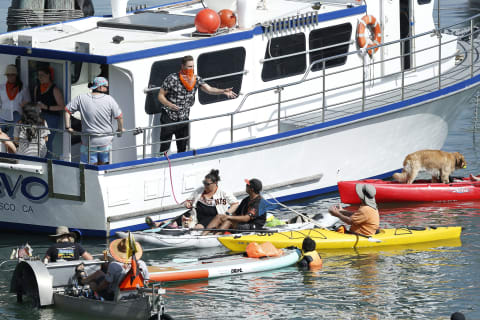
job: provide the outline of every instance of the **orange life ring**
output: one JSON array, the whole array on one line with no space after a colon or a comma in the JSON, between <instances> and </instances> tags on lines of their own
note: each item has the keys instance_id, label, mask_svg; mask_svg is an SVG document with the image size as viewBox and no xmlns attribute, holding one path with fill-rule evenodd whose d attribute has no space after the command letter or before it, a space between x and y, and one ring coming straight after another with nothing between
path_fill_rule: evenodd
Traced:
<instances>
[{"instance_id":1,"label":"orange life ring","mask_svg":"<svg viewBox=\"0 0 480 320\"><path fill-rule=\"evenodd\" d=\"M360 48L365 48L368 50L368 54L371 56L376 52L380 49L377 47L373 49L368 49L374 46L376 46L380 44L382 40L381 28L375 17L371 15L365 15L359 22L357 29L357 43ZM367 28L369 29L373 35L373 39L368 35Z\"/></svg>"}]
</instances>

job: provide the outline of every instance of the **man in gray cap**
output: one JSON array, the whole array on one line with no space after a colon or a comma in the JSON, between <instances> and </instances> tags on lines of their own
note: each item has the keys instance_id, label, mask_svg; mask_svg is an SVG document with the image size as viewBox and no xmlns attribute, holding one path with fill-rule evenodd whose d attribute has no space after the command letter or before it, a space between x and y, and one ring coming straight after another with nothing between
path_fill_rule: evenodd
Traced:
<instances>
[{"instance_id":1,"label":"man in gray cap","mask_svg":"<svg viewBox=\"0 0 480 320\"><path fill-rule=\"evenodd\" d=\"M351 226L349 231L352 233L356 233L369 236L374 235L379 227L379 214L375 200L376 191L373 185L366 184L356 184L356 192L361 201L361 205L357 211L353 212L343 209L339 206L331 206L329 209L329 213L337 217L345 223Z\"/></svg>"}]
</instances>

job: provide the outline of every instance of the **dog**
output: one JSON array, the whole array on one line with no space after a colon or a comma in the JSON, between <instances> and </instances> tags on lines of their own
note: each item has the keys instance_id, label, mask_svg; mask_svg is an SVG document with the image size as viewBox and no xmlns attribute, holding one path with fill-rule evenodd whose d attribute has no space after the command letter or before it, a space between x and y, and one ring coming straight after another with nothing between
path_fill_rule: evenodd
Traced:
<instances>
[{"instance_id":1,"label":"dog","mask_svg":"<svg viewBox=\"0 0 480 320\"><path fill-rule=\"evenodd\" d=\"M436 182L449 183L449 177L451 173L457 169L466 168L467 163L463 155L458 152L452 152L452 153L439 150L421 150L407 155L403 163L403 169L401 173L394 173L393 178L401 183L411 184L413 182L420 171L426 171L432 173L432 182Z\"/></svg>"}]
</instances>

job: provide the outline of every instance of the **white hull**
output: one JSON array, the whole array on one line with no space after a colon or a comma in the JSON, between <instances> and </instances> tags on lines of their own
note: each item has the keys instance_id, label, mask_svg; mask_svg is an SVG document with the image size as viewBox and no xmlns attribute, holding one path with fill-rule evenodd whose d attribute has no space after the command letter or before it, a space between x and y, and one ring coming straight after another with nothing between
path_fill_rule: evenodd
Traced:
<instances>
[{"instance_id":1,"label":"white hull","mask_svg":"<svg viewBox=\"0 0 480 320\"><path fill-rule=\"evenodd\" d=\"M201 235L201 231L194 231L188 232L189 229L168 229L168 234L163 234L155 231L156 229L147 229L149 230L132 232L136 240L144 245L147 244L153 246L164 248L208 248L221 246L221 243L217 240L224 235ZM276 226L277 227L266 228L266 232L282 232L292 230L296 230L309 229L317 227L330 227L340 220L328 214L323 219L314 222L300 223L295 223ZM121 238L126 238L129 234L126 232L117 232L116 235ZM180 235L171 235L176 232ZM182 231L186 232L184 235Z\"/></svg>"},{"instance_id":2,"label":"white hull","mask_svg":"<svg viewBox=\"0 0 480 320\"><path fill-rule=\"evenodd\" d=\"M422 5L415 1L409 2L416 21L412 39L402 42L409 45L409 54L400 53L400 29L412 27L399 21L399 1L367 1L369 14L375 15L382 25L384 36L380 50L371 59L358 50L355 28L367 11L365 3L313 6L295 1L269 0L266 8L253 15L256 25L228 30L227 34L205 38L195 36L193 26L172 30L165 33L134 28L104 16L69 22L57 27L38 28L0 37L0 60L10 64L20 53L24 79L32 77L29 62L48 61L57 69L66 101L87 90L87 78L99 70L101 64L108 64L110 93L122 106L128 133L114 139L112 165L78 165L67 134L63 134L63 148L58 160L49 163L44 159L2 153L2 158L15 159L16 164L0 163L0 179L3 198L0 202L0 228L52 232L58 224L78 229L86 235L109 236L118 231L145 229L144 219L147 214L157 221L179 216L185 209L181 204L212 168L220 170L221 187L243 197L244 179L256 177L264 182L264 197L286 201L336 191L337 181L389 176L401 168L405 155L421 149L440 149L444 143L450 126L474 94L480 81L477 50L453 34L442 33L442 38L435 37L432 14L433 2ZM200 95L191 112L190 150L176 154L174 146L168 158L158 155L158 114L147 114L145 89L151 86L149 78L160 71L153 67L191 53L197 62L206 54L213 52L213 57L234 48L235 62L243 52L244 65L228 74L211 73L221 79L240 75L240 98L212 103L200 103ZM266 78L263 71L267 70L266 51L277 63L290 55L271 55L273 39L288 42L288 35L297 34L307 43L310 35L333 26L351 37L333 45L337 49L344 46L345 62L312 72L310 68L316 63L308 55L320 50L326 54L325 63L337 59L337 53L327 55L329 47L315 46L313 41L293 55L305 55L305 70ZM191 8L200 8L200 4L180 5L169 7L172 24L181 17L192 20ZM76 83L71 80L78 60L84 63ZM126 40L117 44L109 41L120 32ZM146 12L150 15L164 12Z\"/></svg>"}]
</instances>

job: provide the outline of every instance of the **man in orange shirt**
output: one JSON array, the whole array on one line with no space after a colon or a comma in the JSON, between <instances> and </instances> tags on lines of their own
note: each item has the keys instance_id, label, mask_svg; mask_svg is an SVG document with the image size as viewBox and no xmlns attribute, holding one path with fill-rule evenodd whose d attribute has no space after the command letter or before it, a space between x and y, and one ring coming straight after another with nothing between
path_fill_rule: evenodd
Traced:
<instances>
[{"instance_id":1,"label":"man in orange shirt","mask_svg":"<svg viewBox=\"0 0 480 320\"><path fill-rule=\"evenodd\" d=\"M379 227L379 214L375 200L375 195L376 191L374 186L367 184L356 184L356 192L361 201L361 205L357 211L353 212L343 209L339 206L333 206L329 208L329 213L337 217L348 225L351 225L349 232L370 236L375 234Z\"/></svg>"}]
</instances>

